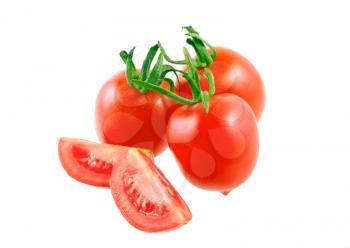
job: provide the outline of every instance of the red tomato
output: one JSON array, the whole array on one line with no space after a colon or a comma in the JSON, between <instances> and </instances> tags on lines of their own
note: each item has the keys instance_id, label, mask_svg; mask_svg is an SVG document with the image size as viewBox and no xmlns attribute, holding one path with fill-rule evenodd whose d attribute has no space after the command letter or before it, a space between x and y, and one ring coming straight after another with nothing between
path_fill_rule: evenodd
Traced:
<instances>
[{"instance_id":1,"label":"red tomato","mask_svg":"<svg viewBox=\"0 0 350 248\"><path fill-rule=\"evenodd\" d=\"M102 142L127 146L138 147L149 149L156 155L162 152L166 147L165 135L166 129L166 107L163 101L163 97L159 94L155 92L150 92L143 94L131 87L128 83L125 76L125 72L119 72L104 84L97 97L95 114L96 118L96 130L99 138Z\"/></svg>"},{"instance_id":2,"label":"red tomato","mask_svg":"<svg viewBox=\"0 0 350 248\"><path fill-rule=\"evenodd\" d=\"M94 186L109 187L109 181L113 166L116 164L119 157L124 155L129 148L127 147L95 143L84 140L67 138L61 138L58 145L59 151L59 157L62 164L67 173L73 178L81 182ZM152 159L152 155L148 152L148 156Z\"/></svg>"},{"instance_id":3,"label":"red tomato","mask_svg":"<svg viewBox=\"0 0 350 248\"><path fill-rule=\"evenodd\" d=\"M115 202L123 215L133 226L143 231L150 232L168 231L179 227L189 222L192 216L190 211L186 204L178 193L161 172L154 164L150 158L136 149L129 149L119 164L120 165L113 168L110 185Z\"/></svg>"},{"instance_id":4,"label":"red tomato","mask_svg":"<svg viewBox=\"0 0 350 248\"><path fill-rule=\"evenodd\" d=\"M195 185L204 189L220 191L225 194L229 193L232 189L238 186L247 179L254 169L258 153L258 132L256 120L253 112L247 103L238 96L231 94L222 94L213 96L210 100L209 114L206 114L202 102L191 106L188 105L180 107L172 114L169 120L167 130L167 138L169 146L175 156L182 171L187 179Z\"/></svg>"},{"instance_id":5,"label":"red tomato","mask_svg":"<svg viewBox=\"0 0 350 248\"><path fill-rule=\"evenodd\" d=\"M215 80L215 94L228 93L232 93L241 97L250 105L254 112L257 120L260 118L264 108L265 100L265 92L262 80L254 66L245 58L241 55L229 49L221 47L216 48L217 55L212 64L208 67L213 73ZM191 91L187 82L183 77L180 83L180 92L184 97L191 98ZM199 70L201 86L203 90L208 90L208 82L204 76L204 70Z\"/></svg>"}]
</instances>

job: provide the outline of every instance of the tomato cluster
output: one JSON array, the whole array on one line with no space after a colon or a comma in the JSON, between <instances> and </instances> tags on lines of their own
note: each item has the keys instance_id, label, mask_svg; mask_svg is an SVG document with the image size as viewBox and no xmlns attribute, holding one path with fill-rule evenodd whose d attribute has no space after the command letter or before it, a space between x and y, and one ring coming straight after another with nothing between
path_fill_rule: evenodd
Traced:
<instances>
[{"instance_id":1,"label":"tomato cluster","mask_svg":"<svg viewBox=\"0 0 350 248\"><path fill-rule=\"evenodd\" d=\"M131 224L144 231L158 231L175 229L191 220L191 214L186 204L170 183L153 162L153 154L156 156L169 147L186 179L194 185L203 189L221 192L226 195L233 189L243 183L251 174L256 164L259 147L259 139L257 123L263 112L265 100L265 92L262 80L254 66L243 56L227 48L210 46L192 27L186 27L189 37L186 42L194 48L197 56L193 59L184 47L184 60L174 61L168 56L160 43L151 48L141 68L137 70L132 59L134 48L128 53L123 50L120 54L126 65L126 70L118 72L102 86L96 101L96 132L103 145L80 140L61 139L59 147L61 161L68 174L81 182L97 186L110 187L115 200L122 213ZM159 50L158 60L151 69L151 63ZM168 77L168 73L175 73L176 83ZM184 65L181 69L175 69L174 64ZM164 59L171 64L164 64Z\"/></svg>"},{"instance_id":2,"label":"tomato cluster","mask_svg":"<svg viewBox=\"0 0 350 248\"><path fill-rule=\"evenodd\" d=\"M209 113L205 113L204 107L200 102L193 105L184 105L178 104L169 98L151 91L143 95L128 84L124 72L118 73L103 86L98 96L96 106L96 129L102 142L150 149L156 156L165 149L166 140L186 178L195 185L204 189L221 191L226 194L246 180L254 168L258 153L258 134L256 120L260 118L264 107L265 93L262 81L257 71L249 61L239 54L227 48L219 47L215 49L217 54L209 68L212 72L215 79L215 96L210 99ZM181 77L176 91L182 96L191 99L192 95L190 86L186 79ZM203 69L198 69L201 87L204 91L209 89L208 79L203 76Z\"/></svg>"}]
</instances>

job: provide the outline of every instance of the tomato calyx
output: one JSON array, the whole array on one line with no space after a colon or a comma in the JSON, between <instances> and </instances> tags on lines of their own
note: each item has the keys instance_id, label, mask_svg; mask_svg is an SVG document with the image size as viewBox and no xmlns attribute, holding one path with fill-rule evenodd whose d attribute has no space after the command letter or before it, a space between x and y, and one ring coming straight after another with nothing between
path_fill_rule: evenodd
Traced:
<instances>
[{"instance_id":1,"label":"tomato calyx","mask_svg":"<svg viewBox=\"0 0 350 248\"><path fill-rule=\"evenodd\" d=\"M196 52L197 56L196 63L197 61L197 67L206 67L210 66L213 62L213 60L216 56L216 49L200 36L198 32L191 26L182 27L188 31L189 32L185 34L190 37L186 39L187 43L193 47ZM206 45L211 51L209 54L207 47L206 49Z\"/></svg>"},{"instance_id":2,"label":"tomato calyx","mask_svg":"<svg viewBox=\"0 0 350 248\"><path fill-rule=\"evenodd\" d=\"M216 49L200 36L198 32L191 26L184 26L183 29L186 29L188 33L184 34L188 36L189 36L186 40L187 44L189 44L195 51L197 55L197 57L195 61L196 65L196 67L207 67L213 63L213 60L216 56ZM180 60L174 60L169 57L161 43L161 42L158 41L158 43L161 53L168 62L174 64L180 65L184 65L188 63L187 62L186 59ZM211 52L209 54L207 47L209 48Z\"/></svg>"},{"instance_id":3,"label":"tomato calyx","mask_svg":"<svg viewBox=\"0 0 350 248\"><path fill-rule=\"evenodd\" d=\"M187 37L186 42L193 48L196 53L196 57L194 60L185 46L183 49L184 60L174 60L169 57L161 43L159 42L150 48L147 54L140 71L137 70L133 60L133 55L135 47L128 52L124 50L120 52L120 56L126 65L126 78L130 86L142 93L146 93L149 91L155 91L168 97L178 104L192 105L197 103L202 102L205 108L207 114L209 110L209 106L210 96L214 95L215 91L215 82L213 74L207 67L211 65L216 55L216 49L205 40L204 40L194 28L190 26L182 27L187 30ZM178 73L181 73L183 77L187 80L192 92L192 99L185 98L175 93L175 84L173 80L167 76L169 72L172 73L176 76L176 81L179 82ZM209 91L204 91L201 89L198 71L199 68L203 68L205 72L204 77L209 81ZM182 65L186 64L188 68L188 72L183 71L175 68L172 64ZM169 91L160 85L164 82L169 83ZM156 56L159 50L158 57L153 67L151 69L151 65ZM164 60L165 60L171 64L165 64Z\"/></svg>"}]
</instances>

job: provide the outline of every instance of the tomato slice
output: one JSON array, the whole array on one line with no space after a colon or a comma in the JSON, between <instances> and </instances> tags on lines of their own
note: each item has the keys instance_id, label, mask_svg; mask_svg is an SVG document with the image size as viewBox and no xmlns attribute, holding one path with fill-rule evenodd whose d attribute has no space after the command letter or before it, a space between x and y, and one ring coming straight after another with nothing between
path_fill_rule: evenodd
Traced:
<instances>
[{"instance_id":1,"label":"tomato slice","mask_svg":"<svg viewBox=\"0 0 350 248\"><path fill-rule=\"evenodd\" d=\"M153 232L166 231L178 228L191 220L192 216L190 211L186 204L179 194L147 155L136 149L129 149L123 156L117 166L114 167L112 172L110 186L116 204L127 221L135 227L146 232Z\"/></svg>"},{"instance_id":2,"label":"tomato slice","mask_svg":"<svg viewBox=\"0 0 350 248\"><path fill-rule=\"evenodd\" d=\"M109 187L110 176L114 165L116 165L119 157L122 157L129 148L124 146L101 144L79 139L65 138L59 138L59 157L64 169L73 178L83 183L95 186L105 187ZM145 152L145 156L149 156L153 159L151 153L140 149L141 152Z\"/></svg>"}]
</instances>

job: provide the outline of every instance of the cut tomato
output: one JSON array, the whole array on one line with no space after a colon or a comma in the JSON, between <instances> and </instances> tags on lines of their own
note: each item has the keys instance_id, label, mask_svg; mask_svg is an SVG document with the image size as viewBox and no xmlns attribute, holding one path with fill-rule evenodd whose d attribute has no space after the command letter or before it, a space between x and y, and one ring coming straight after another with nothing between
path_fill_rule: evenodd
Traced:
<instances>
[{"instance_id":1,"label":"cut tomato","mask_svg":"<svg viewBox=\"0 0 350 248\"><path fill-rule=\"evenodd\" d=\"M120 162L113 168L110 185L114 199L123 216L135 227L143 231L150 232L168 231L179 227L187 223L192 217L191 213L185 202L159 169L155 165L152 160L143 153L136 149L130 149L125 152L124 157L120 157Z\"/></svg>"},{"instance_id":2,"label":"cut tomato","mask_svg":"<svg viewBox=\"0 0 350 248\"><path fill-rule=\"evenodd\" d=\"M62 164L67 173L73 178L79 181L90 185L104 187L109 187L109 181L113 166L117 164L117 160L129 149L128 147L104 144L99 144L81 139L61 138L59 140L59 156ZM141 150L139 151L144 151L146 155L144 156L150 156L153 160L152 154L146 150Z\"/></svg>"}]
</instances>

